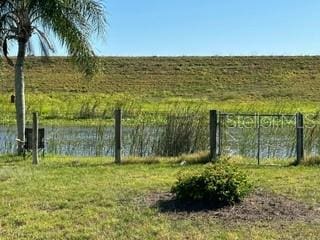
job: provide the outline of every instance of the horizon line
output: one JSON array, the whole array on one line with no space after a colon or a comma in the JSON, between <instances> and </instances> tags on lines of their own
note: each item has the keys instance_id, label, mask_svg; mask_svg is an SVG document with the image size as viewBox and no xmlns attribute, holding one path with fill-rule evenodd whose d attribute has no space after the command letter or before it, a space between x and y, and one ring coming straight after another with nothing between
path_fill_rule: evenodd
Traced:
<instances>
[{"instance_id":1,"label":"horizon line","mask_svg":"<svg viewBox=\"0 0 320 240\"><path fill-rule=\"evenodd\" d=\"M249 55L97 55L94 57L101 58L106 58L110 57L119 58L175 58L192 57L196 58L207 57L320 57L320 53L318 54L306 54L286 55L274 54ZM66 55L55 55L49 56L33 55L26 56L26 58L68 58L72 56ZM13 55L9 55L10 58L15 58L17 57ZM5 56L1 56L2 59Z\"/></svg>"}]
</instances>

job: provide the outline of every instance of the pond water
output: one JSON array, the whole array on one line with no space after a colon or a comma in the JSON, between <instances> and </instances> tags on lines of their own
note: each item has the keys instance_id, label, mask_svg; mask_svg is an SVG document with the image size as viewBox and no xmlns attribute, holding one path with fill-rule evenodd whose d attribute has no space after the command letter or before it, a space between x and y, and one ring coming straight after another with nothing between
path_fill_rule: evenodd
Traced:
<instances>
[{"instance_id":1,"label":"pond water","mask_svg":"<svg viewBox=\"0 0 320 240\"><path fill-rule=\"evenodd\" d=\"M61 127L45 126L45 153L60 155L83 156L114 156L114 127ZM144 127L143 129L126 127L128 128L123 128L123 139L122 154L126 156L131 155L147 156L155 154L155 146L158 141L158 134L161 128L154 128ZM16 128L13 126L0 126L0 154L10 154L15 152L17 147L16 142Z\"/></svg>"},{"instance_id":2,"label":"pond water","mask_svg":"<svg viewBox=\"0 0 320 240\"><path fill-rule=\"evenodd\" d=\"M74 156L114 156L114 131L113 127L61 127L45 126L45 152L50 154ZM189 145L181 151L188 153L191 152L209 150L209 139L207 135L208 130L205 126L202 130L201 134L195 135L191 140L185 139L186 137L182 135L182 140L165 134L165 127L123 127L123 149L122 153L125 157L129 155L138 156L169 155L163 148L168 148L168 144L163 144L163 141L169 142L171 146L178 144L181 140L186 141L181 145ZM294 127L288 127L286 128L271 129L267 128L261 130L260 147L260 158L289 158L295 156L295 131ZM221 131L220 152L226 155L239 155L257 158L258 141L256 128L229 128ZM16 152L16 128L13 126L0 126L0 154L10 154ZM320 153L320 140L317 136L312 138L309 137L310 133L306 130L305 147L307 153L316 154ZM197 143L190 143L190 141L197 141ZM201 140L199 136L203 136ZM164 135L167 138L163 139Z\"/></svg>"}]
</instances>

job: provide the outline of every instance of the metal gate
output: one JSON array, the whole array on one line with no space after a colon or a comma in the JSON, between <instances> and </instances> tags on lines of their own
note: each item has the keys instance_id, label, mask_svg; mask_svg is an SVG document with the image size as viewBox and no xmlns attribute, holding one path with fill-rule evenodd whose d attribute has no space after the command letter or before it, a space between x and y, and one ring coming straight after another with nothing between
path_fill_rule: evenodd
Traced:
<instances>
[{"instance_id":1,"label":"metal gate","mask_svg":"<svg viewBox=\"0 0 320 240\"><path fill-rule=\"evenodd\" d=\"M292 114L244 114L218 113L218 124L217 137L218 141L217 146L218 155L228 155L238 155L252 158L256 158L259 164L262 159L279 158L293 158L299 154L303 158L303 116L299 113L294 115Z\"/></svg>"}]
</instances>

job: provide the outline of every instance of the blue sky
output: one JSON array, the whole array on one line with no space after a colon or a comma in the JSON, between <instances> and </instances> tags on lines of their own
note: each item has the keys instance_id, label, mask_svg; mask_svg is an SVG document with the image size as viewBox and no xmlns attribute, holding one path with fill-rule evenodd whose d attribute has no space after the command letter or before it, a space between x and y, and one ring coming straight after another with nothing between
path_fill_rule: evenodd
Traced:
<instances>
[{"instance_id":1,"label":"blue sky","mask_svg":"<svg viewBox=\"0 0 320 240\"><path fill-rule=\"evenodd\" d=\"M315 0L104 0L107 11L107 16L109 24L105 41L93 41L97 54L105 56L154 56L209 55L320 55L320 0ZM62 49L57 54L65 54Z\"/></svg>"}]
</instances>

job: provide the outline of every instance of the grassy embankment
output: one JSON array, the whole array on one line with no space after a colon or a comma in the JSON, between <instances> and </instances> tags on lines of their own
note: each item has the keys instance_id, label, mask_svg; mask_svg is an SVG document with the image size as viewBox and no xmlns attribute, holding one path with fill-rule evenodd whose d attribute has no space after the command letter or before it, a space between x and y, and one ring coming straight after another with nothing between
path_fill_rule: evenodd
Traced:
<instances>
[{"instance_id":1,"label":"grassy embankment","mask_svg":"<svg viewBox=\"0 0 320 240\"><path fill-rule=\"evenodd\" d=\"M174 163L174 159L160 159L160 162L153 164L133 163L119 166L113 164L112 159L104 158L87 159L83 158L67 158L47 157L37 168L31 165L30 160L24 161L18 158L2 156L0 160L0 239L7 239L181 239L318 239L320 232L320 226L318 221L285 220L237 221L222 220L217 217L198 213L180 214L161 212L158 208L150 206L147 200L154 192L167 192L175 181L179 171L196 170L203 165L188 165L184 166ZM320 183L318 167L297 167L259 166L238 165L248 173L255 186L274 193L284 195L295 201L304 202L312 208L318 208L320 201L320 192L316 190Z\"/></svg>"},{"instance_id":2,"label":"grassy embankment","mask_svg":"<svg viewBox=\"0 0 320 240\"><path fill-rule=\"evenodd\" d=\"M28 117L32 111L40 111L42 122L69 123L74 124L74 120L78 120L79 124L87 119L91 119L91 123L97 123L96 118L103 118L112 123L112 110L116 107L123 107L130 111L138 109L146 112L167 111L170 106L178 104L184 106L196 106L200 105L206 109L213 108L223 111L234 112L273 112L294 113L299 111L306 112L316 112L320 110L319 104L320 100L320 57L188 57L166 58L155 57L147 58L117 58L113 57L100 59L101 71L91 80L86 79L70 64L69 60L62 58L51 58L47 63L38 58L27 58L26 75L27 107ZM0 91L0 114L5 121L13 122L14 106L8 102L13 91L13 71L7 65L1 74Z\"/></svg>"}]
</instances>

